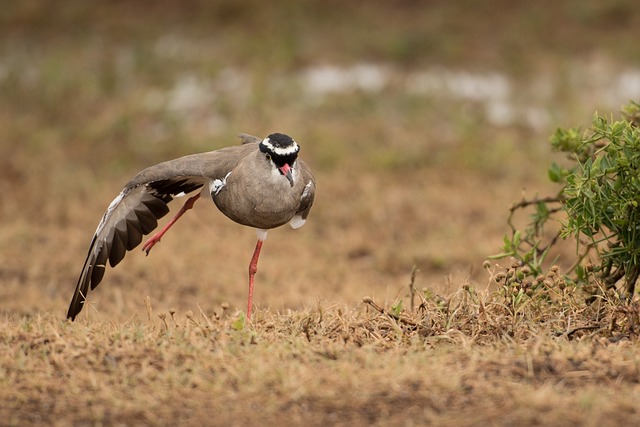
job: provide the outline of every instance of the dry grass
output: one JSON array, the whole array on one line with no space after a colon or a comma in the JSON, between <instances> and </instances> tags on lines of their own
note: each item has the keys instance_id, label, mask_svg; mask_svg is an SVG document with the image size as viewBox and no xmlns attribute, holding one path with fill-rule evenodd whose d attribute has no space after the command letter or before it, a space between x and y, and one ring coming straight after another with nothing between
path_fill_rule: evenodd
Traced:
<instances>
[{"instance_id":1,"label":"dry grass","mask_svg":"<svg viewBox=\"0 0 640 427\"><path fill-rule=\"evenodd\" d=\"M163 312L156 315L148 305L148 319L121 323L81 321L73 324L47 313L28 317L2 316L0 343L6 348L0 359L2 378L0 414L7 425L133 424L158 425L190 424L231 425L292 423L309 425L346 424L541 425L611 425L639 421L635 401L640 381L638 343L638 303L622 307L602 299L601 304L583 305L573 292L554 290L561 299L525 298L521 306L514 306L504 292L488 293L465 288L449 296L418 297L421 302L415 312L394 313L370 300L357 306L319 304L312 309L283 313L261 309L252 325L244 325L243 315L220 308L216 314Z\"/></svg>"},{"instance_id":2,"label":"dry grass","mask_svg":"<svg viewBox=\"0 0 640 427\"><path fill-rule=\"evenodd\" d=\"M554 191L546 181L546 166L553 156L546 141L555 126L588 123L593 110L627 102L626 93L596 91L594 87L638 66L639 44L620 42L640 39L640 10L632 0L535 3L429 2L428 8L414 2L387 3L285 2L278 9L261 1L101 2L89 6L73 1L48 2L34 0L17 2L0 10L0 311L0 425L270 425L611 425L639 423L638 302L623 304L608 295L587 306L580 291L563 285L561 275L553 273L535 293L495 281L503 266L481 267L485 257L500 251L509 205L523 195ZM274 229L265 245L257 277L255 321L245 325L246 271L255 233L231 223L204 200L184 218L148 257L135 250L89 296L90 304L74 324L63 320L94 226L123 183L143 167L172 157L233 144L236 132L264 133L283 131L295 136L318 179L318 198L304 229ZM512 86L509 101L517 112L543 112L548 121L532 127L525 117L499 125L488 119L487 105L480 99L407 93L408 76L432 70L463 75L505 74ZM298 84L305 70L326 65L347 67L364 63L391 66L390 83L378 91L352 90L314 98ZM571 264L572 249L562 252L559 266Z\"/></svg>"}]
</instances>

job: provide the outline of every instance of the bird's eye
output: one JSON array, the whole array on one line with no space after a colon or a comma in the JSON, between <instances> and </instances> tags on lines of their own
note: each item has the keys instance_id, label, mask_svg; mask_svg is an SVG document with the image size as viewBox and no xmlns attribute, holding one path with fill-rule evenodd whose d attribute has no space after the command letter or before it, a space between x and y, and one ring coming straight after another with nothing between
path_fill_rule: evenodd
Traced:
<instances>
[{"instance_id":1,"label":"bird's eye","mask_svg":"<svg viewBox=\"0 0 640 427\"><path fill-rule=\"evenodd\" d=\"M267 152L265 156L268 161L270 161L272 158L270 154L268 153Z\"/></svg>"}]
</instances>

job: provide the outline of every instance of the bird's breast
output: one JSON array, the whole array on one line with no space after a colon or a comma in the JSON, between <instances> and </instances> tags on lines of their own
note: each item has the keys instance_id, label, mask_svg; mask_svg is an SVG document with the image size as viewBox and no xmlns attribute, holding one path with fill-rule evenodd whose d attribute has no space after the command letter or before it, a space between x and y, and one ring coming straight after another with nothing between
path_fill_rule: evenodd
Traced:
<instances>
[{"instance_id":1,"label":"bird's breast","mask_svg":"<svg viewBox=\"0 0 640 427\"><path fill-rule=\"evenodd\" d=\"M216 191L211 193L211 197L220 211L233 221L247 226L264 229L271 229L287 223L293 218L299 206L299 197L284 176L274 182L271 180L263 181L248 179L234 179L233 173L228 176L224 185L215 187Z\"/></svg>"}]
</instances>

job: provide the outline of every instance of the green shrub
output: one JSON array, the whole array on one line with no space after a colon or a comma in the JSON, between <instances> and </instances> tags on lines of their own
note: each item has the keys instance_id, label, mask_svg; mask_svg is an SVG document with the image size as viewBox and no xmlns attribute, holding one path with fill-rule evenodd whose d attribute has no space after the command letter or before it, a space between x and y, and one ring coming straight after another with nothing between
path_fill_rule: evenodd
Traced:
<instances>
[{"instance_id":1,"label":"green shrub","mask_svg":"<svg viewBox=\"0 0 640 427\"><path fill-rule=\"evenodd\" d=\"M535 276L543 272L545 259L559 239L575 238L577 258L567 279L583 286L594 285L598 288L607 289L618 286L630 296L634 293L636 283L640 275L640 129L640 104L633 102L623 108L622 117L618 122L596 114L591 127L585 131L578 129L557 129L551 139L553 149L568 154L572 167L563 167L553 163L549 169L549 179L562 186L556 196L522 201L512 206L509 220L512 230L511 236L505 237L503 252L491 258L515 257L521 264L529 266L530 275ZM512 223L514 213L523 209L533 210L527 228L519 231ZM561 223L560 230L551 237L544 235L544 228L552 219ZM595 257L599 265L586 264L582 261L588 256Z\"/></svg>"}]
</instances>

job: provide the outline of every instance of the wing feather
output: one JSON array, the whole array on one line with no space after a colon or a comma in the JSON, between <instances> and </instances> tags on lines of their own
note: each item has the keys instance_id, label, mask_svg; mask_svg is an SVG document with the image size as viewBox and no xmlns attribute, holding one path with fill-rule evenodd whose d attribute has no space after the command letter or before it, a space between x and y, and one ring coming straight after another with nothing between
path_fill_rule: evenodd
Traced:
<instances>
[{"instance_id":1,"label":"wing feather","mask_svg":"<svg viewBox=\"0 0 640 427\"><path fill-rule=\"evenodd\" d=\"M155 216L147 209L145 205L134 208L133 213L138 221L131 217L130 220L133 222L137 223L140 227L143 235L147 235L157 227L158 222Z\"/></svg>"},{"instance_id":2,"label":"wing feather","mask_svg":"<svg viewBox=\"0 0 640 427\"><path fill-rule=\"evenodd\" d=\"M126 232L127 238L126 245L126 249L130 251L136 247L141 243L143 235L141 225L136 221L137 217L134 210L128 213L125 217L125 221L123 221L126 225L127 229Z\"/></svg>"},{"instance_id":3,"label":"wing feather","mask_svg":"<svg viewBox=\"0 0 640 427\"><path fill-rule=\"evenodd\" d=\"M108 260L108 244L104 244L98 251L93 262L89 265L91 274L90 276L92 285L91 290L102 280L106 269L106 264ZM89 287L85 286L84 285L85 294Z\"/></svg>"},{"instance_id":4,"label":"wing feather","mask_svg":"<svg viewBox=\"0 0 640 427\"><path fill-rule=\"evenodd\" d=\"M109 253L109 263L111 267L115 267L124 257L126 252L126 248L122 237L126 238L126 221L119 221L113 229L114 233L111 239L111 247ZM124 225L124 231L121 229Z\"/></svg>"}]
</instances>

